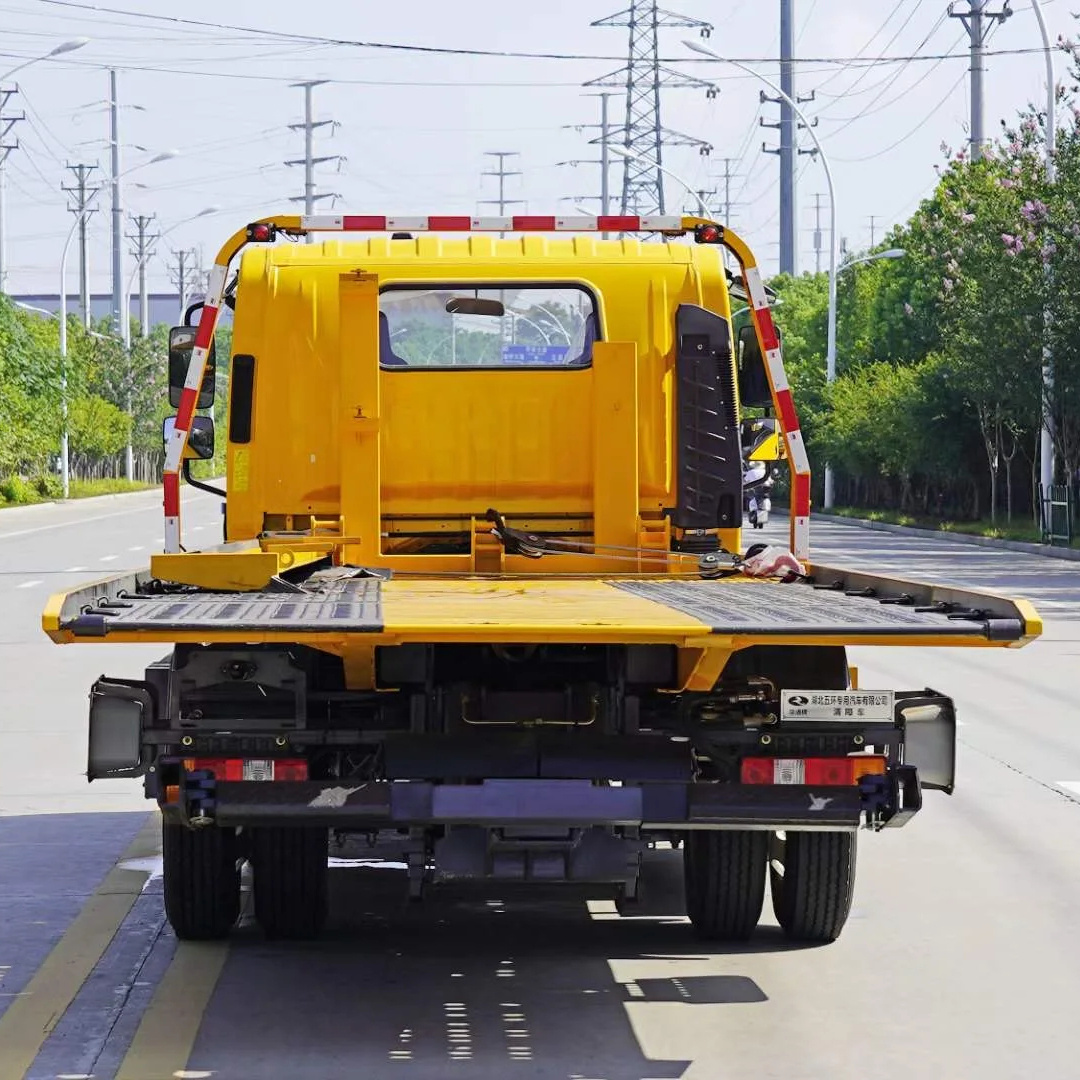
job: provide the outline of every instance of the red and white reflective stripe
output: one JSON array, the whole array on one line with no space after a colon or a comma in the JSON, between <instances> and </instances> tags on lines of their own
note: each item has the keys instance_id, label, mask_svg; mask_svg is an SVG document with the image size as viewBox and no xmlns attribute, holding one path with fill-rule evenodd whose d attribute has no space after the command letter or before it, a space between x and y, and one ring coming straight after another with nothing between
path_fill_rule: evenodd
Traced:
<instances>
[{"instance_id":1,"label":"red and white reflective stripe","mask_svg":"<svg viewBox=\"0 0 1080 1080\"><path fill-rule=\"evenodd\" d=\"M164 546L167 553L178 553L181 549L180 494L179 474L207 362L226 282L227 264L214 264L209 276L209 286L200 319L173 430L167 445L163 477L163 495L165 526Z\"/></svg>"},{"instance_id":2,"label":"red and white reflective stripe","mask_svg":"<svg viewBox=\"0 0 1080 1080\"><path fill-rule=\"evenodd\" d=\"M381 232L388 231L429 232L641 232L655 231L670 232L684 232L683 218L675 216L642 217L633 215L579 216L520 215L501 217L473 217L466 215L385 216L375 215L309 215L301 217L301 230L308 231Z\"/></svg>"},{"instance_id":3,"label":"red and white reflective stripe","mask_svg":"<svg viewBox=\"0 0 1080 1080\"><path fill-rule=\"evenodd\" d=\"M791 519L790 541L792 552L799 561L808 559L809 553L810 488L810 467L793 398L783 364L780 343L758 267L744 267L744 278L751 303L751 309L765 352L765 359L774 402L784 437L792 474Z\"/></svg>"}]
</instances>

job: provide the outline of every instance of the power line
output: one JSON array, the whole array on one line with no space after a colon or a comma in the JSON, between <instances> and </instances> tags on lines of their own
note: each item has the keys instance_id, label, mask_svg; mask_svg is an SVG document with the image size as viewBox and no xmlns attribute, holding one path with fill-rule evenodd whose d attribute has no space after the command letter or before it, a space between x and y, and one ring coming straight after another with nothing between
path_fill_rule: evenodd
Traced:
<instances>
[{"instance_id":1,"label":"power line","mask_svg":"<svg viewBox=\"0 0 1080 1080\"><path fill-rule=\"evenodd\" d=\"M137 12L69 0L40 0L41 3L88 12L104 12L147 20L154 20L217 30L227 30L302 43L315 43L333 46L440 55L526 59L578 60L617 62L625 58L604 54L532 52L424 45L339 38L293 33L142 12ZM801 63L849 64L858 61L866 65L924 59L938 59L938 56L887 56L860 57L803 57ZM732 57L746 64L777 64L780 58L775 56ZM1041 46L1022 49L1001 50L987 55L1043 54ZM681 55L674 57L658 57L660 63L709 63L708 59L697 61ZM93 62L65 61L76 65L101 66ZM965 54L946 54L944 58L960 57ZM178 74L214 74L177 71ZM164 70L159 68L142 68L139 70Z\"/></svg>"},{"instance_id":2,"label":"power line","mask_svg":"<svg viewBox=\"0 0 1080 1080\"><path fill-rule=\"evenodd\" d=\"M902 76L909 66L906 64L876 85L881 87L878 93L853 116L848 118L836 118L831 122L840 122L841 126L830 132L831 137L846 129L851 123L889 107L938 69L943 61L939 60L933 64L912 84L902 91L900 95L887 102L876 111L872 108ZM926 45L944 22L947 16L943 13L917 47L917 51ZM828 117L822 118L830 122Z\"/></svg>"},{"instance_id":3,"label":"power line","mask_svg":"<svg viewBox=\"0 0 1080 1080\"><path fill-rule=\"evenodd\" d=\"M968 75L965 71L959 76L940 101L906 133L885 147L870 154L857 157L848 158L831 155L831 160L846 163L860 163L876 159L890 152L923 129L926 123L930 119L948 103L952 94L963 82Z\"/></svg>"}]
</instances>

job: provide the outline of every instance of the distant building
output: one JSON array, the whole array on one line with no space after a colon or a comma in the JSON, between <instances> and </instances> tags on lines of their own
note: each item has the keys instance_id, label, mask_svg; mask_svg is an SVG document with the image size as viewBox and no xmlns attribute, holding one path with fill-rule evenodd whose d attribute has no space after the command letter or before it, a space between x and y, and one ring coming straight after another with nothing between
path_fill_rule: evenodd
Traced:
<instances>
[{"instance_id":1,"label":"distant building","mask_svg":"<svg viewBox=\"0 0 1080 1080\"><path fill-rule=\"evenodd\" d=\"M151 292L148 296L151 327L163 323L170 326L179 324L181 317L178 293L157 293ZM55 313L59 311L60 299L58 294L10 294L10 299L17 304L21 304ZM109 317L112 307L112 298L111 294L92 294L90 300L92 318L96 320ZM76 294L68 296L68 315L81 315L80 297ZM130 310L133 319L139 320L139 299L137 294L131 297ZM223 323L232 315L226 308L223 314ZM189 304L202 297L191 296Z\"/></svg>"}]
</instances>

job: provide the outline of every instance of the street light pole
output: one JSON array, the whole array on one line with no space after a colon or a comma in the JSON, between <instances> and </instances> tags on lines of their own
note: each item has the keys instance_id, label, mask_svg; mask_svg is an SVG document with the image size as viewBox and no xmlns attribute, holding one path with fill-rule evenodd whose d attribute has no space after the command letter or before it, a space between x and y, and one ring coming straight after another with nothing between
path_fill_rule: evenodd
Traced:
<instances>
[{"instance_id":1,"label":"street light pole","mask_svg":"<svg viewBox=\"0 0 1080 1080\"><path fill-rule=\"evenodd\" d=\"M1043 327L1042 403L1042 423L1040 435L1040 484L1044 499L1049 498L1049 489L1053 483L1055 470L1055 451L1053 435L1053 413L1051 407L1053 384L1052 351L1049 339L1049 310L1044 308ZM1054 185L1056 173L1054 158L1056 139L1056 84L1052 49L1041 6L1039 0L1031 0L1042 38L1046 69L1046 101L1045 174L1048 185ZM1047 282L1047 297L1051 294L1050 281L1052 272L1049 263L1044 263L1044 272Z\"/></svg>"},{"instance_id":2,"label":"street light pole","mask_svg":"<svg viewBox=\"0 0 1080 1080\"><path fill-rule=\"evenodd\" d=\"M816 132L794 100L772 81L743 63L723 56L696 41L684 40L683 44L693 51L733 66L760 80L792 108L812 139L825 171L830 204L830 222L827 351L826 361L827 381L834 381L836 372L836 325L837 231L836 224L837 202L831 167ZM831 468L826 464L824 508L831 508L833 504L833 477Z\"/></svg>"}]
</instances>

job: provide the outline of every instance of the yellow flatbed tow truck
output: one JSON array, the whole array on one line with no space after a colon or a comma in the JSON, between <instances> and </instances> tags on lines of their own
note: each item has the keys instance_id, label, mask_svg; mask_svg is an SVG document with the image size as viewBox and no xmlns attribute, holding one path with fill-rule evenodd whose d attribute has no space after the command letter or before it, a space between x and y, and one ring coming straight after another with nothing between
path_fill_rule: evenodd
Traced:
<instances>
[{"instance_id":1,"label":"yellow flatbed tow truck","mask_svg":"<svg viewBox=\"0 0 1080 1080\"><path fill-rule=\"evenodd\" d=\"M768 877L777 921L793 941L831 941L841 933L852 901L857 830L900 826L921 808L924 789L954 790L955 714L951 698L931 689L859 688L844 649L854 645L1019 647L1040 635L1040 619L1026 601L816 565L809 555L810 472L768 302L753 255L737 234L706 218L388 217L271 217L241 228L218 253L207 295L170 334L170 395L178 414L166 422L165 548L144 572L116 576L50 599L42 625L57 643L160 642L171 650L138 680L102 677L91 689L88 778L141 776L162 813L166 911L180 938L223 938L238 918L241 865L252 865L255 917L270 937L315 935L325 920L329 844L361 840L406 862L411 896L444 879L581 883L613 890L623 911L638 899L642 851L666 841L684 850L688 917L704 938L745 939L759 922ZM228 379L225 532L221 545L197 552L184 548L179 491L192 459L214 454L215 332L222 307L234 312ZM743 466L770 442L791 473L791 550L742 545ZM732 333L731 296L749 304L753 324ZM336 234L317 244L296 243L311 232Z\"/></svg>"}]
</instances>

